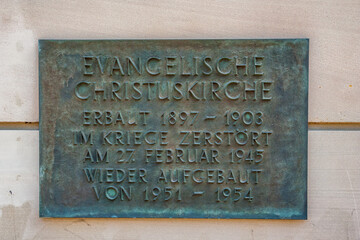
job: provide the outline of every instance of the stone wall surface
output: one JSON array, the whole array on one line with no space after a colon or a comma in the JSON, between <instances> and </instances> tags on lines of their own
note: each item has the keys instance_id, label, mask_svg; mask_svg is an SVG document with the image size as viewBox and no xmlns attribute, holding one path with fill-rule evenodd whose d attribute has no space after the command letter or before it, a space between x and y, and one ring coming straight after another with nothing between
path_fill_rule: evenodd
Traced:
<instances>
[{"instance_id":1,"label":"stone wall surface","mask_svg":"<svg viewBox=\"0 0 360 240\"><path fill-rule=\"evenodd\" d=\"M189 1L184 0L166 1L117 1L113 0L91 1L84 0L74 1L12 1L0 0L0 111L0 239L236 239L360 239L360 83L360 0L327 0L311 1L299 0L293 1L275 0L245 1L241 0ZM39 114L38 91L38 39L174 39L227 38L310 38L309 115L308 187L308 220L263 220L137 219L40 219L38 215L39 169L38 119Z\"/></svg>"}]
</instances>

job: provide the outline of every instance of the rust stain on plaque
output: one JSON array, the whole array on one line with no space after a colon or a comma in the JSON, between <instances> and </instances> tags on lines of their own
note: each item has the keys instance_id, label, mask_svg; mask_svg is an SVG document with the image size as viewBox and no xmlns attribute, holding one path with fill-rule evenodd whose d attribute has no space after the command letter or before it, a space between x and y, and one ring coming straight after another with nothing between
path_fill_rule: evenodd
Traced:
<instances>
[{"instance_id":1,"label":"rust stain on plaque","mask_svg":"<svg viewBox=\"0 0 360 240\"><path fill-rule=\"evenodd\" d=\"M39 40L40 98L40 217L132 217L213 218L262 218L307 219L307 151L308 39L285 39L281 40Z\"/></svg>"}]
</instances>

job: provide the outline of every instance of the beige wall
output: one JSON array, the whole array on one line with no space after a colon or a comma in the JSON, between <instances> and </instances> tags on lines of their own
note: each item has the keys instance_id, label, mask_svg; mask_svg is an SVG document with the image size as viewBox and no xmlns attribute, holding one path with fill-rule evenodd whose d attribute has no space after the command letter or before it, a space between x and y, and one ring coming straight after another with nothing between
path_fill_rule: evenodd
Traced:
<instances>
[{"instance_id":1,"label":"beige wall","mask_svg":"<svg viewBox=\"0 0 360 240\"><path fill-rule=\"evenodd\" d=\"M360 239L360 43L360 0L288 1L283 0L245 1L188 1L184 0L168 1L119 1L113 0L91 1L12 1L0 0L0 110L0 151L0 239ZM37 39L42 38L80 39L121 38L310 38L309 141L309 219L305 221L255 220L115 219L38 219L38 130L24 130L38 127L38 94ZM36 122L30 125L20 122Z\"/></svg>"}]
</instances>

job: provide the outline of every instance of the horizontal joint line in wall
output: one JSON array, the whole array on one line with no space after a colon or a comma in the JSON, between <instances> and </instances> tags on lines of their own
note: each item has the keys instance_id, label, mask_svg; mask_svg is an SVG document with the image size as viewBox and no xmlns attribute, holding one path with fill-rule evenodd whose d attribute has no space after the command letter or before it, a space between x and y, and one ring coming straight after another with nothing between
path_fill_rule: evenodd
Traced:
<instances>
[{"instance_id":1,"label":"horizontal joint line in wall","mask_svg":"<svg viewBox=\"0 0 360 240\"><path fill-rule=\"evenodd\" d=\"M336 130L341 131L360 131L360 122L309 122L308 127L309 131L327 130L328 131ZM0 122L0 130L39 130L39 122Z\"/></svg>"}]
</instances>

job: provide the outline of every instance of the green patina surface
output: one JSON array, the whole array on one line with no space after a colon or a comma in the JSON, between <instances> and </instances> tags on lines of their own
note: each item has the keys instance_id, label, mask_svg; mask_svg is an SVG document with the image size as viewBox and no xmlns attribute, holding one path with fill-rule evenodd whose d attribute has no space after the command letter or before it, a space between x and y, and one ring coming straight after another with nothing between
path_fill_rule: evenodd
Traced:
<instances>
[{"instance_id":1,"label":"green patina surface","mask_svg":"<svg viewBox=\"0 0 360 240\"><path fill-rule=\"evenodd\" d=\"M308 100L308 53L309 41L305 39L276 39L270 40L39 40L40 136L40 217L86 217L215 218L307 219L307 132Z\"/></svg>"}]
</instances>

